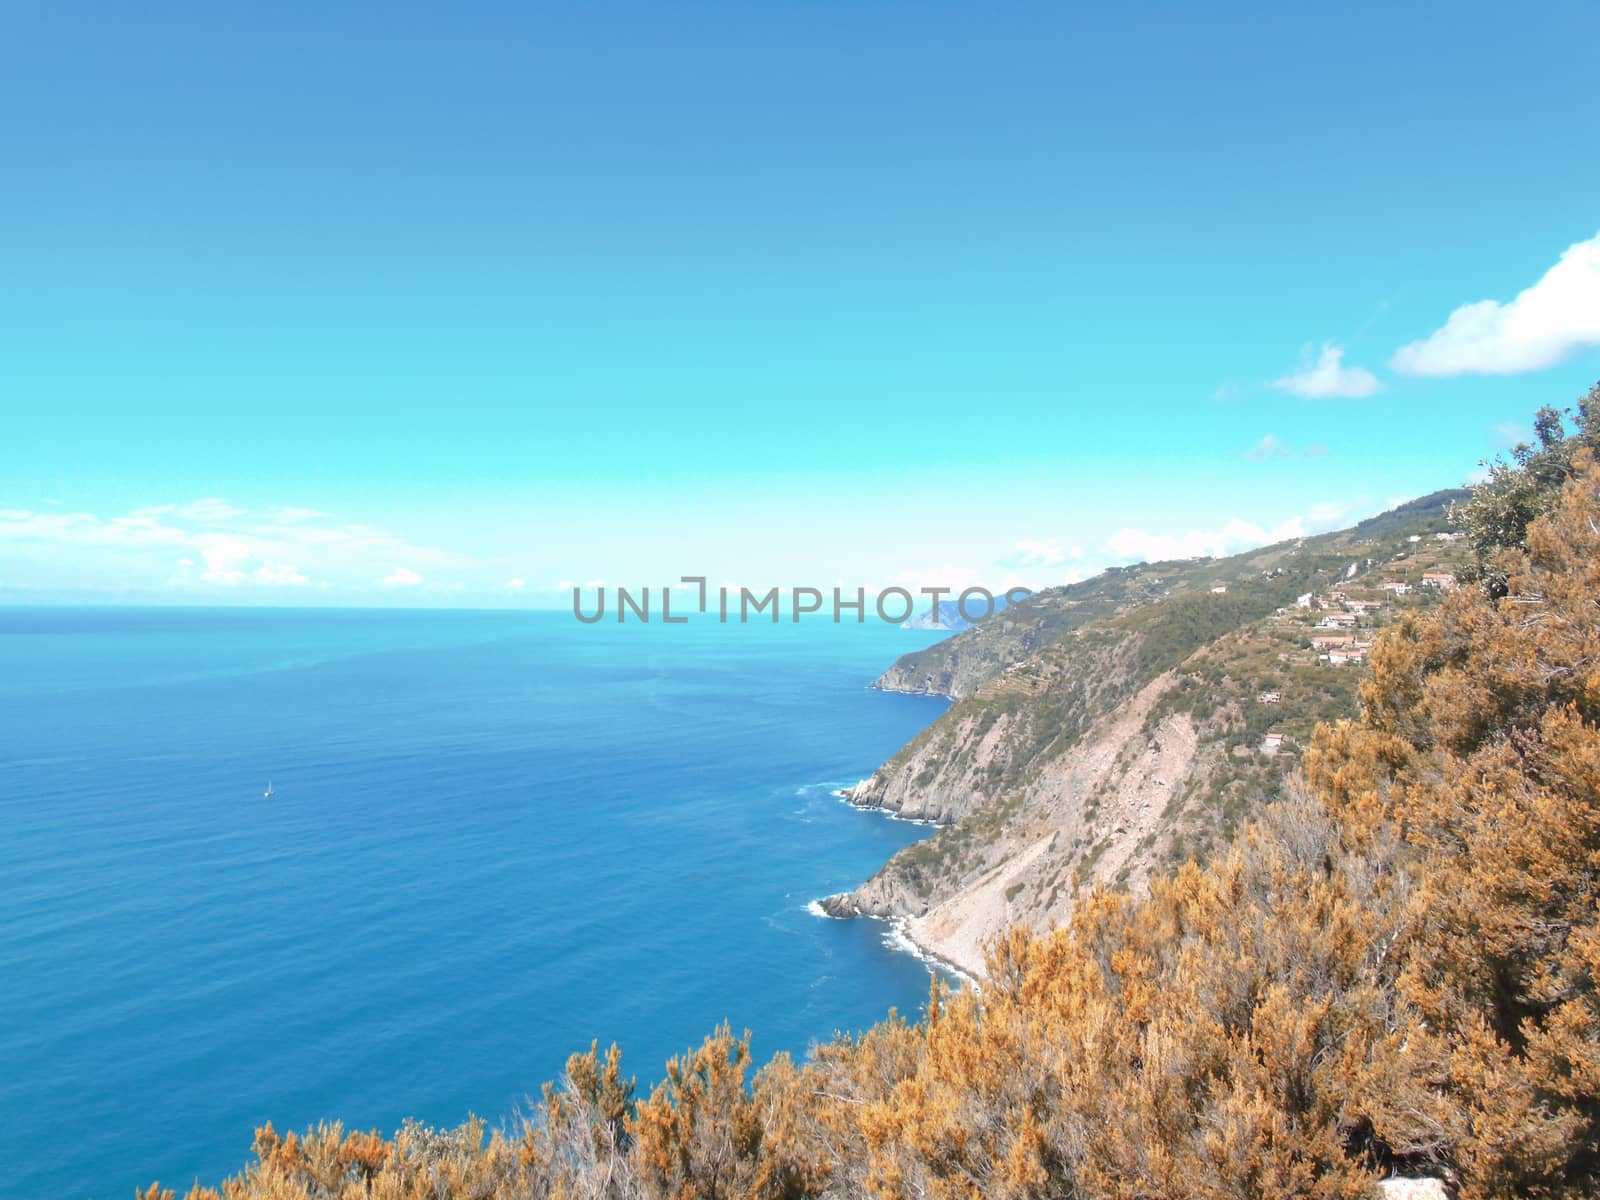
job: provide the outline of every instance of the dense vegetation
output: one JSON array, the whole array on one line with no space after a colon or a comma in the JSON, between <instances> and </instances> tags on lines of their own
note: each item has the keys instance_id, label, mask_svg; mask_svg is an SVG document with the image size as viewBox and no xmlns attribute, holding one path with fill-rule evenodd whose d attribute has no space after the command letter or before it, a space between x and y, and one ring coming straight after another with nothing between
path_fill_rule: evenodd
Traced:
<instances>
[{"instance_id":1,"label":"dense vegetation","mask_svg":"<svg viewBox=\"0 0 1600 1200\"><path fill-rule=\"evenodd\" d=\"M1487 478L1473 490L1471 498L1455 507L1451 514L1455 523L1467 534L1478 556L1478 574L1493 596L1504 596L1507 588L1504 570L1497 561L1501 548L1525 546L1529 524L1545 510L1549 496L1574 475L1580 453L1600 454L1600 382L1578 400L1575 409L1560 410L1546 406L1537 411L1534 423L1535 444L1524 442L1513 447L1509 461L1502 457L1483 463ZM1567 436L1565 420L1575 420L1576 434Z\"/></svg>"},{"instance_id":2,"label":"dense vegetation","mask_svg":"<svg viewBox=\"0 0 1600 1200\"><path fill-rule=\"evenodd\" d=\"M780 1056L751 1079L747 1043L721 1028L645 1096L622 1073L616 1052L578 1054L532 1118L488 1136L477 1122L446 1133L410 1125L391 1139L327 1126L300 1136L258 1131L255 1160L219 1194L242 1200L433 1197L1356 1197L1387 1172L1436 1175L1467 1197L1600 1195L1600 474L1588 446L1570 443L1565 468L1531 484L1501 471L1461 506L1490 516L1513 490L1527 518L1499 544L1476 544L1498 587L1462 589L1388 630L1374 652L1359 719L1318 726L1290 796L1244 827L1224 853L1154 880L1146 898L1096 888L1079 898L1070 926L1040 937L1018 928L994 947L984 993L936 994L922 1024L890 1019L866 1034L824 1045L805 1065Z\"/></svg>"}]
</instances>

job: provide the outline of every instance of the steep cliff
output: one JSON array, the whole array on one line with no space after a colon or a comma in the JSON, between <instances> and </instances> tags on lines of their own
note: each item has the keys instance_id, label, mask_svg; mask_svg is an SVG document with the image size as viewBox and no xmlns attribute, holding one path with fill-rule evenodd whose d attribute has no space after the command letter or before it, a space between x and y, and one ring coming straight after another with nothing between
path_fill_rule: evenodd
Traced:
<instances>
[{"instance_id":1,"label":"steep cliff","mask_svg":"<svg viewBox=\"0 0 1600 1200\"><path fill-rule=\"evenodd\" d=\"M896 856L857 890L824 902L834 916L868 914L902 921L910 938L973 974L981 971L983 944L1018 920L1040 929L1066 918L1077 889L1092 881L1139 891L1153 871L1188 857L1204 858L1245 819L1279 796L1315 721L1356 714L1360 664L1351 661L1377 626L1437 598L1420 577L1458 562L1465 550L1433 536L1451 492L1420 500L1376 525L1284 543L1227 559L1139 565L1073 588L1054 589L895 665L878 684L956 695L957 703L847 796L852 802L948 826ZM1407 580L1418 586L1402 597L1380 585ZM1358 643L1331 650L1316 637Z\"/></svg>"}]
</instances>

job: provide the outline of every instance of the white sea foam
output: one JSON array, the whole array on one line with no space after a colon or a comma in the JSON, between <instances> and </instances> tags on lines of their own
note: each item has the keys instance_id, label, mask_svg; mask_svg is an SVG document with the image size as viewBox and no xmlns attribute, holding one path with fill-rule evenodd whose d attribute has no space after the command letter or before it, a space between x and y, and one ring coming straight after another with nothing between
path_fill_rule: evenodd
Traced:
<instances>
[{"instance_id":1,"label":"white sea foam","mask_svg":"<svg viewBox=\"0 0 1600 1200\"><path fill-rule=\"evenodd\" d=\"M937 819L920 817L906 817L890 810L883 810L890 820L921 826L938 827L943 827Z\"/></svg>"},{"instance_id":2,"label":"white sea foam","mask_svg":"<svg viewBox=\"0 0 1600 1200\"><path fill-rule=\"evenodd\" d=\"M857 811L874 813L889 820L922 826L943 827L941 822L933 818L904 816L893 810L882 806L857 804L852 798L855 790L869 781L861 780L855 787L835 789L830 794Z\"/></svg>"},{"instance_id":3,"label":"white sea foam","mask_svg":"<svg viewBox=\"0 0 1600 1200\"><path fill-rule=\"evenodd\" d=\"M883 944L893 950L911 955L929 967L956 977L965 985L977 990L980 984L976 977L942 957L920 946L905 932L905 918L896 918L884 921L888 929L883 939Z\"/></svg>"},{"instance_id":4,"label":"white sea foam","mask_svg":"<svg viewBox=\"0 0 1600 1200\"><path fill-rule=\"evenodd\" d=\"M815 917L832 920L867 919L880 923L884 928L882 943L888 949L914 957L933 971L955 977L963 984L978 991L980 985L976 977L942 957L922 947L906 933L904 917L889 919L864 913L851 917L835 917L824 909L819 900L811 900L806 907L808 912Z\"/></svg>"}]
</instances>

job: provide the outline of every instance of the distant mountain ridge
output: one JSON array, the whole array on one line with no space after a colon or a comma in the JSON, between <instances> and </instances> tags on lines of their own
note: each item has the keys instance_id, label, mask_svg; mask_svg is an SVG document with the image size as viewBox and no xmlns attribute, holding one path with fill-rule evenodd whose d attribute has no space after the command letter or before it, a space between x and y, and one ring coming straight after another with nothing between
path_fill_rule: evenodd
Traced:
<instances>
[{"instance_id":1,"label":"distant mountain ridge","mask_svg":"<svg viewBox=\"0 0 1600 1200\"><path fill-rule=\"evenodd\" d=\"M1006 596L1002 594L992 596L992 605L985 604L979 596L969 598L968 611L978 614L976 619L970 619L962 610L960 599L938 601L936 613L932 606L919 608L917 612L900 626L906 629L927 631L942 630L952 632L960 632L972 627L988 616L1005 610L1008 606Z\"/></svg>"},{"instance_id":2,"label":"distant mountain ridge","mask_svg":"<svg viewBox=\"0 0 1600 1200\"><path fill-rule=\"evenodd\" d=\"M883 690L940 695L956 700L1001 670L1015 664L1079 628L1129 607L1188 590L1197 591L1225 584L1236 574L1234 564L1301 541L1316 544L1341 537L1368 538L1437 534L1448 529L1448 507L1470 495L1465 489L1444 489L1415 499L1346 530L1278 544L1220 559L1205 557L1113 567L1086 581L1037 592L996 617L968 626L959 636L902 656L871 684Z\"/></svg>"}]
</instances>

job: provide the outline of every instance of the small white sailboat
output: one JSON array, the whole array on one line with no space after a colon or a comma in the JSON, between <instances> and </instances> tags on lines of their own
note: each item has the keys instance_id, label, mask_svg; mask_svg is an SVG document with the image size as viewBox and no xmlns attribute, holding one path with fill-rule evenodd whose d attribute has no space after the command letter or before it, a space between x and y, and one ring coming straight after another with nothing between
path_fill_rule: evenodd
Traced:
<instances>
[{"instance_id":1,"label":"small white sailboat","mask_svg":"<svg viewBox=\"0 0 1600 1200\"><path fill-rule=\"evenodd\" d=\"M269 780L265 791L262 796L269 799L273 797L274 793L271 781Z\"/></svg>"}]
</instances>

